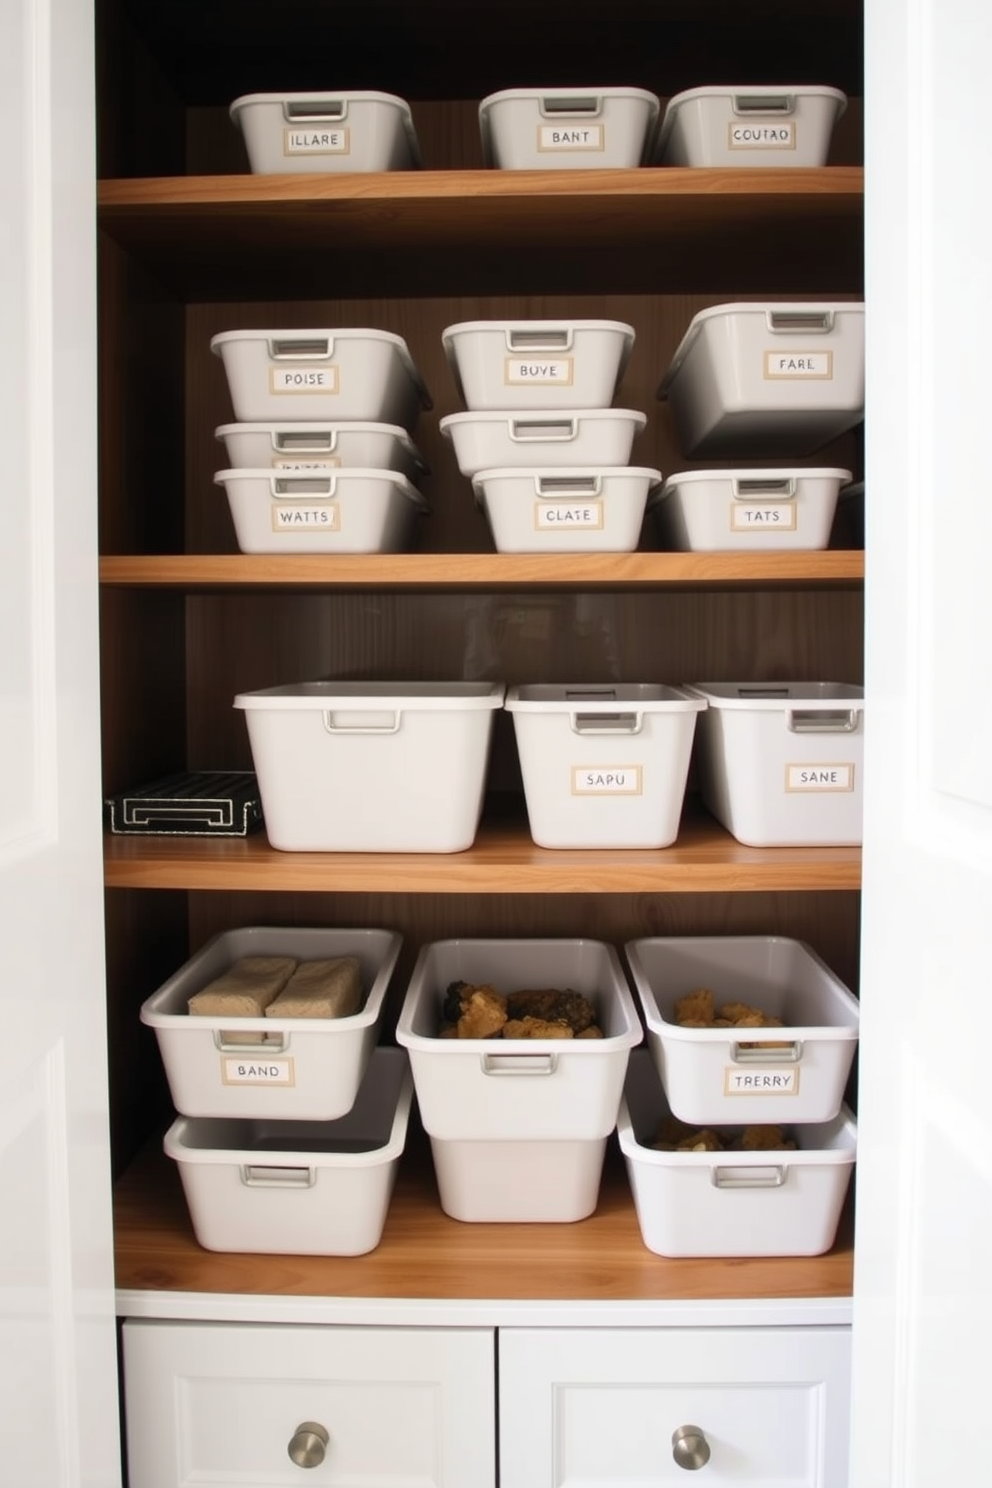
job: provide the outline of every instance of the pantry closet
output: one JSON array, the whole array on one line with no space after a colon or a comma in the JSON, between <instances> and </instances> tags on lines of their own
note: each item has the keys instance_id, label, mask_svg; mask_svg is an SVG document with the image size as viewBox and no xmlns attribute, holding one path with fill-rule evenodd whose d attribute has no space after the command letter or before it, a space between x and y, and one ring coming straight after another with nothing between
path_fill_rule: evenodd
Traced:
<instances>
[{"instance_id":1,"label":"pantry closet","mask_svg":"<svg viewBox=\"0 0 992 1488\"><path fill-rule=\"evenodd\" d=\"M102 790L105 794L174 769L250 766L236 692L311 677L667 682L722 677L863 681L863 551L842 521L827 552L762 558L661 553L649 530L632 556L558 559L496 555L436 424L457 405L439 339L446 324L489 316L585 315L630 321L638 337L619 400L650 415L637 458L668 473L683 463L655 390L680 335L696 310L730 299L863 297L861 6L839 0L792 15L776 4L613 6L608 34L591 5L473 7L485 47L451 47L463 23L460 6L281 5L276 34L265 5L193 7L108 0L97 6ZM260 838L216 846L106 838L104 864L110 1107L118 1316L139 1342L123 1385L134 1488L164 1488L186 1472L251 1474L277 1431L281 1481L294 1482L281 1415L293 1415L289 1435L328 1399L356 1482L378 1478L526 1488L550 1482L643 1480L652 1452L673 1471L672 1430L711 1407L745 1435L747 1461L817 1488L845 1488L854 1274L853 1213L826 1257L666 1263L642 1247L621 1165L608 1166L598 1214L578 1225L474 1230L438 1210L427 1150L412 1143L382 1246L364 1258L299 1261L206 1253L194 1244L175 1175L159 1148L169 1106L155 1044L136 1016L142 1000L216 931L247 924L388 926L404 936L396 997L420 944L456 935L589 935L618 944L639 934L772 932L807 940L855 990L871 975L879 1009L867 1009L858 1095L886 1137L883 1018L894 1016L879 953L894 927L879 878L862 962L861 855L857 849L744 849L690 801L676 846L657 852L548 852L529 842L511 734L496 737L483 822L475 847L450 857L276 853ZM340 559L249 558L238 553L221 491L213 430L231 416L211 334L263 325L373 325L405 336L435 400L416 437L431 466L429 530L411 555ZM663 95L719 75L765 84L800 76L840 85L852 98L828 168L792 175L634 171L525 182L481 169L475 105L484 92L510 84L570 82L594 69L602 82L638 83ZM412 101L425 170L393 177L271 183L248 175L226 103L252 89L321 85L327 56L352 86L392 90ZM977 799L975 822L934 802L920 813L979 874L983 801L945 730L933 746L958 800ZM880 1173L879 1147L858 1156L858 1204L874 1216L864 1270L884 1313L886 1289L870 1238L888 1235L880 1197L863 1198L865 1172ZM885 367L902 400L869 416L868 442L905 436L903 362ZM903 37L900 20L869 0L872 82L886 82L879 50ZM886 1453L854 1419L862 1488L890 1483ZM894 870L886 840L899 804L880 791L868 821L879 833L874 873ZM387 1461L362 1423L388 1411L406 1456ZM869 257L883 313L893 317L905 280ZM909 22L915 79L954 61L931 55ZM828 460L865 473L860 437L848 435ZM179 1387L193 1427L186 1438L160 1401ZM880 1386L888 1446L900 1433L899 1408ZM907 1272L905 1296L924 1286L929 1250ZM891 478L875 456L878 499L892 509ZM939 609L929 619L947 642L957 634ZM928 1463L925 1439L898 1448ZM896 767L899 735L879 724ZM876 624L892 640L898 604ZM208 1395L183 1384L194 1362ZM919 198L898 203L917 222Z\"/></svg>"}]
</instances>

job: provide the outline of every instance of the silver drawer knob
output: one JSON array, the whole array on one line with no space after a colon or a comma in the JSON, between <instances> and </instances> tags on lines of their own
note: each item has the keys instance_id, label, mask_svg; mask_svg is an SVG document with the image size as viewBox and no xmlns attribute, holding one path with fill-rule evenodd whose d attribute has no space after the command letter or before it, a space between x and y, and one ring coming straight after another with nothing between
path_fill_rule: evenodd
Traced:
<instances>
[{"instance_id":1,"label":"silver drawer knob","mask_svg":"<svg viewBox=\"0 0 992 1488\"><path fill-rule=\"evenodd\" d=\"M673 1458L678 1466L687 1470L698 1470L708 1463L710 1456L710 1448L701 1429L694 1425L685 1425L676 1429L672 1436Z\"/></svg>"},{"instance_id":2,"label":"silver drawer knob","mask_svg":"<svg viewBox=\"0 0 992 1488\"><path fill-rule=\"evenodd\" d=\"M288 1454L295 1465L306 1469L318 1467L323 1462L329 1439L328 1431L320 1423L305 1421L297 1427L288 1445Z\"/></svg>"}]
</instances>

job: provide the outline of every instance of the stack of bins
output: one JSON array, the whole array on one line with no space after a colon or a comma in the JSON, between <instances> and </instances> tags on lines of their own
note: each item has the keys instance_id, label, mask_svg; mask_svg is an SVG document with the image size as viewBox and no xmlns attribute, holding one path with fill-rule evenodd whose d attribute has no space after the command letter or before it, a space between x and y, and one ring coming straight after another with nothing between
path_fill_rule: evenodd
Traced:
<instances>
[{"instance_id":1,"label":"stack of bins","mask_svg":"<svg viewBox=\"0 0 992 1488\"><path fill-rule=\"evenodd\" d=\"M439 428L452 444L461 473L471 478L475 499L488 521L497 551L539 553L632 551L637 547L649 494L661 481L660 471L629 466L632 441L647 421L641 412L612 408L613 400L635 339L631 325L607 320L550 321L483 321L458 323L444 330L442 340L455 385L467 411L442 418Z\"/></svg>"},{"instance_id":2,"label":"stack of bins","mask_svg":"<svg viewBox=\"0 0 992 1488\"><path fill-rule=\"evenodd\" d=\"M597 941L541 939L468 939L437 942L423 946L414 968L397 1025L396 1040L409 1054L421 1120L430 1141L441 1206L453 1218L468 1222L570 1222L584 1219L596 1209L607 1140L614 1129L630 1050L643 1039L641 1024L615 948ZM536 987L548 1014L536 1024L529 1015L503 1025L512 1035L486 1033L473 1019L467 1029L451 1022L451 998L470 1005L476 993L488 1013L501 998ZM599 1036L589 1036L584 1020L573 1020L574 1034L543 1027L553 1020L545 999L560 996L573 1007L577 996L591 1006Z\"/></svg>"},{"instance_id":3,"label":"stack of bins","mask_svg":"<svg viewBox=\"0 0 992 1488\"><path fill-rule=\"evenodd\" d=\"M405 1052L378 1044L386 996L401 947L401 937L391 930L249 927L217 934L142 1004L140 1020L154 1030L177 1116L164 1136L164 1151L176 1162L196 1239L204 1248L217 1251L283 1254L358 1255L379 1245L405 1141L414 1090ZM194 1015L189 1001L248 958L286 958L300 966L342 957L356 958L361 994L357 1011L343 1016L237 1016L228 1011Z\"/></svg>"},{"instance_id":4,"label":"stack of bins","mask_svg":"<svg viewBox=\"0 0 992 1488\"><path fill-rule=\"evenodd\" d=\"M859 1010L855 996L804 942L775 936L639 938L624 948L647 1030L647 1048L631 1058L617 1127L644 1244L664 1256L817 1255L832 1248L856 1157L856 1122L844 1098L858 1038Z\"/></svg>"},{"instance_id":5,"label":"stack of bins","mask_svg":"<svg viewBox=\"0 0 992 1488\"><path fill-rule=\"evenodd\" d=\"M214 481L226 490L239 550L245 553L366 553L403 551L412 546L428 506L417 485L426 468L410 436L421 409L430 407L430 397L402 337L380 329L316 329L227 330L212 337L211 350L222 359L237 423L221 425L215 434L225 445L230 467L216 472Z\"/></svg>"}]
</instances>

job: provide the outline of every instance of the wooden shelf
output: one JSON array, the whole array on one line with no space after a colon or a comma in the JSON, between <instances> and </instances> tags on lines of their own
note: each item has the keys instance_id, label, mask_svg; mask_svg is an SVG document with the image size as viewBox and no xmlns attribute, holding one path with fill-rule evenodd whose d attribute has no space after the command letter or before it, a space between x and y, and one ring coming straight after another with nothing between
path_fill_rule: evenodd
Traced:
<instances>
[{"instance_id":1,"label":"wooden shelf","mask_svg":"<svg viewBox=\"0 0 992 1488\"><path fill-rule=\"evenodd\" d=\"M105 836L105 883L108 888L314 892L525 894L835 891L860 889L861 848L750 848L735 841L711 817L689 805L675 846L658 850L550 850L534 845L523 822L483 821L473 847L456 854L284 852L270 847L263 831L242 840Z\"/></svg>"},{"instance_id":2,"label":"wooden shelf","mask_svg":"<svg viewBox=\"0 0 992 1488\"><path fill-rule=\"evenodd\" d=\"M801 585L805 588L861 586L864 576L864 556L862 551L838 549L819 552L783 552L758 555L736 552L525 555L464 553L428 553L376 555L247 555L237 554L111 555L100 558L100 583L117 587L205 589L242 588L494 590L529 588L762 588Z\"/></svg>"},{"instance_id":3,"label":"wooden shelf","mask_svg":"<svg viewBox=\"0 0 992 1488\"><path fill-rule=\"evenodd\" d=\"M863 169L855 165L790 169L658 168L576 171L435 170L349 175L223 175L109 179L98 183L98 221L103 233L154 271L165 286L190 299L283 297L289 284L295 298L324 295L389 294L510 292L524 269L531 293L569 293L590 282L628 292L676 292L691 285L728 283L756 293L802 293L815 278L856 293L862 282ZM803 253L769 251L770 246L802 241Z\"/></svg>"},{"instance_id":4,"label":"wooden shelf","mask_svg":"<svg viewBox=\"0 0 992 1488\"><path fill-rule=\"evenodd\" d=\"M621 1155L612 1142L608 1148L598 1208L590 1218L571 1224L466 1224L449 1218L440 1207L425 1137L414 1132L400 1166L380 1245L366 1256L348 1258L214 1253L200 1248L194 1236L176 1167L153 1142L121 1177L115 1192L116 1288L120 1289L296 1297L518 1299L594 1301L732 1298L765 1299L851 1296L853 1276L853 1229L849 1205L832 1251L821 1257L669 1259L656 1256L643 1245Z\"/></svg>"}]
</instances>

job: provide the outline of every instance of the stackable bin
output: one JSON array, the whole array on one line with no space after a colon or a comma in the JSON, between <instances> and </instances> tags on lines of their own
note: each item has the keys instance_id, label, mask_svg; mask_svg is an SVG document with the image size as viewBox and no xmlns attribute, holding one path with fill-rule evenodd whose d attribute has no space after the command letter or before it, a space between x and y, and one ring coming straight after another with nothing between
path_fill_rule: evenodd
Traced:
<instances>
[{"instance_id":1,"label":"stackable bin","mask_svg":"<svg viewBox=\"0 0 992 1488\"><path fill-rule=\"evenodd\" d=\"M860 686L829 682L710 682L684 685L687 692L707 702L695 735L700 792L707 808L739 842L755 847L861 845L863 832L864 693Z\"/></svg>"},{"instance_id":2,"label":"stackable bin","mask_svg":"<svg viewBox=\"0 0 992 1488\"><path fill-rule=\"evenodd\" d=\"M628 465L635 436L646 426L647 418L643 412L614 408L541 410L536 408L528 411L479 410L455 413L443 417L438 425L443 436L451 442L461 474L472 477L484 470L509 469L538 469L546 467L615 467Z\"/></svg>"},{"instance_id":3,"label":"stackable bin","mask_svg":"<svg viewBox=\"0 0 992 1488\"><path fill-rule=\"evenodd\" d=\"M208 1251L347 1256L365 1254L379 1245L407 1135L414 1086L404 1051L385 1047L375 1049L353 1107L344 1116L332 1121L316 1122L178 1117L164 1136L164 1151L177 1165L196 1239Z\"/></svg>"},{"instance_id":4,"label":"stackable bin","mask_svg":"<svg viewBox=\"0 0 992 1488\"><path fill-rule=\"evenodd\" d=\"M841 484L851 479L851 472L842 468L752 467L740 469L686 471L669 476L647 502L663 545L677 551L808 551L825 549L829 545Z\"/></svg>"},{"instance_id":5,"label":"stackable bin","mask_svg":"<svg viewBox=\"0 0 992 1488\"><path fill-rule=\"evenodd\" d=\"M670 1108L648 1051L634 1051L630 1059L617 1125L618 1140L626 1166L641 1236L648 1250L665 1257L811 1256L826 1253L834 1243L855 1163L857 1139L856 1121L845 1105L832 1121L794 1127L795 1151L661 1151L653 1146L655 1134ZM731 1141L737 1128L728 1128L721 1135Z\"/></svg>"},{"instance_id":6,"label":"stackable bin","mask_svg":"<svg viewBox=\"0 0 992 1488\"><path fill-rule=\"evenodd\" d=\"M454 852L470 847L474 840L482 807L494 713L503 703L504 684L481 682L446 683L320 680L237 694L233 706L244 711L270 844L277 849L295 851Z\"/></svg>"},{"instance_id":7,"label":"stackable bin","mask_svg":"<svg viewBox=\"0 0 992 1488\"><path fill-rule=\"evenodd\" d=\"M386 929L247 927L216 934L141 1005L140 1021L154 1030L175 1109L185 1116L322 1122L335 1119L350 1111L380 1034L384 1002L401 946L401 936ZM358 1012L341 1018L236 1018L188 1014L188 1000L241 958L258 956L291 956L300 961L357 956L364 999Z\"/></svg>"},{"instance_id":8,"label":"stackable bin","mask_svg":"<svg viewBox=\"0 0 992 1488\"><path fill-rule=\"evenodd\" d=\"M236 469L270 469L291 472L353 468L397 471L416 483L425 473L426 465L406 429L394 424L354 420L343 421L225 424L215 429L215 437L224 443L229 466Z\"/></svg>"},{"instance_id":9,"label":"stackable bin","mask_svg":"<svg viewBox=\"0 0 992 1488\"><path fill-rule=\"evenodd\" d=\"M832 1120L840 1110L857 1045L860 1007L852 992L804 941L776 936L705 936L701 937L648 937L630 941L623 948L646 1028L647 1042L672 1112L683 1121L707 1125L808 1123ZM717 1007L739 1001L781 1020L782 1027L694 1027L677 1024L674 1011L678 1000L703 987L711 991Z\"/></svg>"},{"instance_id":10,"label":"stackable bin","mask_svg":"<svg viewBox=\"0 0 992 1488\"><path fill-rule=\"evenodd\" d=\"M642 1041L642 1029L615 949L599 941L542 939L467 939L435 942L420 950L396 1027L397 1042L408 1050L422 1123L429 1136L442 1209L454 1218L467 1221L566 1222L582 1219L595 1210L607 1140L614 1128L630 1049ZM461 1039L440 1037L445 992L453 981L485 984L503 993L532 988L570 989L591 999L604 1037L597 1039Z\"/></svg>"},{"instance_id":11,"label":"stackable bin","mask_svg":"<svg viewBox=\"0 0 992 1488\"><path fill-rule=\"evenodd\" d=\"M609 408L634 343L634 329L626 323L608 320L492 321L461 322L447 327L442 334L442 343L459 396L469 411L503 410L521 414L535 410L573 410Z\"/></svg>"},{"instance_id":12,"label":"stackable bin","mask_svg":"<svg viewBox=\"0 0 992 1488\"><path fill-rule=\"evenodd\" d=\"M549 467L529 469L506 468L481 470L472 480L476 500L486 517L499 552L630 552L637 549L650 492L661 483L660 471L641 467Z\"/></svg>"},{"instance_id":13,"label":"stackable bin","mask_svg":"<svg viewBox=\"0 0 992 1488\"><path fill-rule=\"evenodd\" d=\"M393 94L371 91L341 93L323 92L258 93L239 96L230 106L230 119L242 132L252 174L375 172L414 169L421 164L420 150L409 104Z\"/></svg>"},{"instance_id":14,"label":"stackable bin","mask_svg":"<svg viewBox=\"0 0 992 1488\"><path fill-rule=\"evenodd\" d=\"M637 167L650 159L661 102L657 96L640 88L608 87L599 89L560 87L507 89L486 96L479 105L480 134L485 165L502 169L577 169Z\"/></svg>"},{"instance_id":15,"label":"stackable bin","mask_svg":"<svg viewBox=\"0 0 992 1488\"><path fill-rule=\"evenodd\" d=\"M808 455L861 422L864 414L864 305L856 302L727 303L699 311L692 319L659 386L658 395L670 407L683 454L697 458L765 457L764 462Z\"/></svg>"},{"instance_id":16,"label":"stackable bin","mask_svg":"<svg viewBox=\"0 0 992 1488\"><path fill-rule=\"evenodd\" d=\"M429 512L428 504L404 474L386 469L273 470L263 469L226 469L216 473L213 480L225 489L239 550L244 553L389 553L406 551L414 545L422 518Z\"/></svg>"},{"instance_id":17,"label":"stackable bin","mask_svg":"<svg viewBox=\"0 0 992 1488\"><path fill-rule=\"evenodd\" d=\"M683 690L658 684L541 684L510 687L504 705L513 717L531 834L535 842L547 848L658 848L670 845L678 836L697 715L705 710L705 703Z\"/></svg>"},{"instance_id":18,"label":"stackable bin","mask_svg":"<svg viewBox=\"0 0 992 1488\"><path fill-rule=\"evenodd\" d=\"M749 86L744 87L702 86L682 91L668 100L658 134L656 157L660 165L752 169L762 167L818 167L826 165L834 127L846 108L846 94L835 88L823 86Z\"/></svg>"},{"instance_id":19,"label":"stackable bin","mask_svg":"<svg viewBox=\"0 0 992 1488\"><path fill-rule=\"evenodd\" d=\"M430 397L403 338L388 331L362 328L233 330L213 335L209 347L222 361L237 422L273 422L354 421L396 424L410 431L422 410L431 406Z\"/></svg>"}]
</instances>

